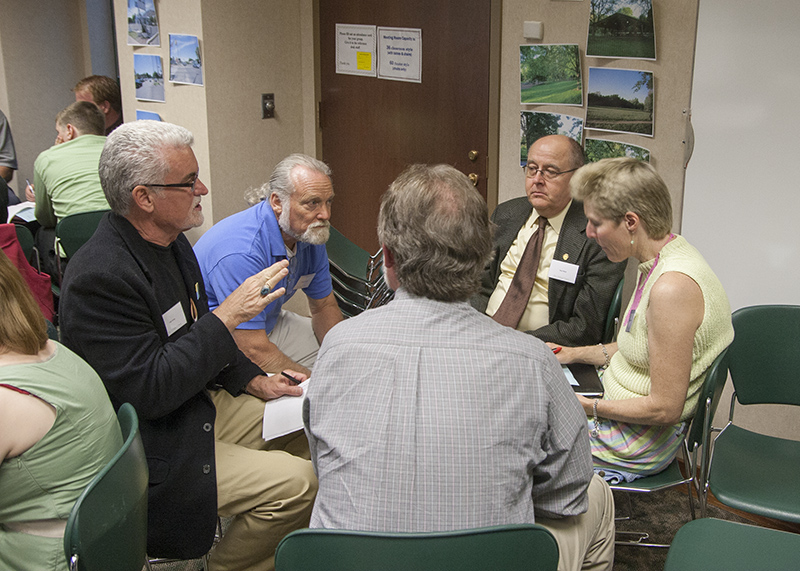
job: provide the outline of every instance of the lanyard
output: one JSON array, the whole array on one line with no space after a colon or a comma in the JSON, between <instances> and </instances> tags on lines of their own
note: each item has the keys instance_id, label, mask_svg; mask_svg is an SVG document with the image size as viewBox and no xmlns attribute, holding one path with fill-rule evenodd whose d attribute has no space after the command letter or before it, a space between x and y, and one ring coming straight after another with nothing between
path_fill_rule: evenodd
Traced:
<instances>
[{"instance_id":1,"label":"lanyard","mask_svg":"<svg viewBox=\"0 0 800 571\"><path fill-rule=\"evenodd\" d=\"M626 317L625 328L625 332L630 332L635 314L640 304L643 293L644 287L652 274L660 259L660 250L654 260L654 262L646 276L643 273L640 277L631 307ZM674 239L675 235L671 233L668 243Z\"/></svg>"}]
</instances>

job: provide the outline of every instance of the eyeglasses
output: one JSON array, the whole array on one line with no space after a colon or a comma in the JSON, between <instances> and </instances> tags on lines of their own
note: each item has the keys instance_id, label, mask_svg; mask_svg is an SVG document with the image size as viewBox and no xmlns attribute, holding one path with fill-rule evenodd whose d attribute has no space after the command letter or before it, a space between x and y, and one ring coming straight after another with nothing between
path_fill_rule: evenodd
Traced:
<instances>
[{"instance_id":1,"label":"eyeglasses","mask_svg":"<svg viewBox=\"0 0 800 571\"><path fill-rule=\"evenodd\" d=\"M542 169L533 164L527 164L522 167L527 178L534 178L537 173L541 173L542 178L548 181L550 181L561 175L576 171L579 167L563 171L559 171L551 167L549 167Z\"/></svg>"},{"instance_id":2,"label":"eyeglasses","mask_svg":"<svg viewBox=\"0 0 800 571\"><path fill-rule=\"evenodd\" d=\"M179 183L163 184L144 184L141 186L147 186L152 187L172 189L175 188L189 188L191 193L194 193L196 185L200 177L196 177L190 182Z\"/></svg>"}]
</instances>

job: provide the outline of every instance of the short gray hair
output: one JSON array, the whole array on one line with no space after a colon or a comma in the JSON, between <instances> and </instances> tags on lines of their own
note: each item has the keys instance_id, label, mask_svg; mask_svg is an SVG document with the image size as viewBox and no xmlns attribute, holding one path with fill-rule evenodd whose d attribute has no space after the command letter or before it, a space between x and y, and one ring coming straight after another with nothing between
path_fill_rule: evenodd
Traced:
<instances>
[{"instance_id":1,"label":"short gray hair","mask_svg":"<svg viewBox=\"0 0 800 571\"><path fill-rule=\"evenodd\" d=\"M194 141L191 132L180 126L158 121L140 120L121 125L108 136L99 161L99 174L103 190L112 212L125 217L129 212L132 201L132 190L138 185L164 183L170 166L165 155L164 150L188 148L192 146Z\"/></svg>"},{"instance_id":2,"label":"short gray hair","mask_svg":"<svg viewBox=\"0 0 800 571\"><path fill-rule=\"evenodd\" d=\"M285 158L276 166L268 182L259 187L248 189L243 196L247 202L251 206L268 199L271 194L277 194L283 205L288 204L288 200L295 189L291 176L292 170L298 166L302 166L312 171L331 177L331 169L323 162L304 154L296 153Z\"/></svg>"},{"instance_id":3,"label":"short gray hair","mask_svg":"<svg viewBox=\"0 0 800 571\"><path fill-rule=\"evenodd\" d=\"M478 290L480 277L489 258L492 245L492 232L486 203L465 175L449 165L413 165L400 174L383 196L378 221L378 238L394 255L396 276L400 284L412 294L441 301L465 301Z\"/></svg>"}]
</instances>

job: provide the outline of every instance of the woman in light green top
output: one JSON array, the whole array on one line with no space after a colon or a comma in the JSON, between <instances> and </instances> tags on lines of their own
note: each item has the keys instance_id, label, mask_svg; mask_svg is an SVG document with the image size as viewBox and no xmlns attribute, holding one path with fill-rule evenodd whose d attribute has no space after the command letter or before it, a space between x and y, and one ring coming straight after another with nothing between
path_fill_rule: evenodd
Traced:
<instances>
[{"instance_id":1,"label":"woman in light green top","mask_svg":"<svg viewBox=\"0 0 800 571\"><path fill-rule=\"evenodd\" d=\"M64 570L68 568L63 548L64 527L72 507L84 488L121 447L122 439L117 419L102 382L94 371L71 351L47 338L45 320L18 271L4 254L0 253L0 569L23 569L27 571Z\"/></svg>"},{"instance_id":2,"label":"woman in light green top","mask_svg":"<svg viewBox=\"0 0 800 571\"><path fill-rule=\"evenodd\" d=\"M664 182L650 164L628 158L606 159L584 166L575 173L570 184L573 198L583 201L587 220L587 235L597 241L612 262L634 258L639 264L635 293L623 315L617 343L564 349L556 355L562 363L586 363L607 367L603 379L605 394L601 400L578 397L589 419L593 459L596 471L610 472L629 481L665 469L675 456L685 433L686 423L694 413L706 370L733 339L730 306L721 283L703 258L683 237L671 233L672 219L671 198Z\"/></svg>"}]
</instances>

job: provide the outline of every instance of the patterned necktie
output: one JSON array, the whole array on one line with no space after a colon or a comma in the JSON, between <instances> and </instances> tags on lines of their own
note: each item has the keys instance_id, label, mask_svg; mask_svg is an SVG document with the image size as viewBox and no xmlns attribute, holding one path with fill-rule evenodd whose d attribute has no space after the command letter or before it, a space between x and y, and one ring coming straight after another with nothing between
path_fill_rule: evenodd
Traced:
<instances>
[{"instance_id":1,"label":"patterned necktie","mask_svg":"<svg viewBox=\"0 0 800 571\"><path fill-rule=\"evenodd\" d=\"M526 309L535 281L542 249L547 221L546 217L538 216L538 229L529 241L525 249L508 290L501 304L493 316L494 321L516 329L519 322Z\"/></svg>"}]
</instances>

